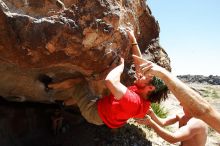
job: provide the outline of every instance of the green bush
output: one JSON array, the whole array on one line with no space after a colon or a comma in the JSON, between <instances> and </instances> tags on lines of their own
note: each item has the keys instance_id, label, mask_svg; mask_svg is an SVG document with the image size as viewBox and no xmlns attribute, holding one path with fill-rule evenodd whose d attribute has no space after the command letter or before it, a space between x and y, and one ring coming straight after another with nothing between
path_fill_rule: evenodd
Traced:
<instances>
[{"instance_id":1,"label":"green bush","mask_svg":"<svg viewBox=\"0 0 220 146\"><path fill-rule=\"evenodd\" d=\"M152 102L151 107L156 115L161 118L166 118L168 114L168 112L164 107L157 103L153 103Z\"/></svg>"}]
</instances>

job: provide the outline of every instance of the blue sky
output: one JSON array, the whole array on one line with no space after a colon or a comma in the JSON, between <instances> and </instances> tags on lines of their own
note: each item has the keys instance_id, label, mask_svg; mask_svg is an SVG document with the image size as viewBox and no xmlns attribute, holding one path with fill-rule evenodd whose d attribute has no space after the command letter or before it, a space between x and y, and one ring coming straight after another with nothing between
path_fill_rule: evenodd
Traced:
<instances>
[{"instance_id":1,"label":"blue sky","mask_svg":"<svg viewBox=\"0 0 220 146\"><path fill-rule=\"evenodd\" d=\"M151 10L153 15L158 21L160 25L160 42L161 46L165 49L169 56L171 60L172 72L176 75L190 74L195 75L220 75L220 0L186 0L182 1L174 0L146 0Z\"/></svg>"}]
</instances>

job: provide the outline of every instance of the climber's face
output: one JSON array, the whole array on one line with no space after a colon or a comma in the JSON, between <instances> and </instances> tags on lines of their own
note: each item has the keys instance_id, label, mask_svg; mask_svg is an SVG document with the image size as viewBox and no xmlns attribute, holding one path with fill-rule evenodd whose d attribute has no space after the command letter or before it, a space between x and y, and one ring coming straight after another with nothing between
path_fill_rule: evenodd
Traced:
<instances>
[{"instance_id":1,"label":"climber's face","mask_svg":"<svg viewBox=\"0 0 220 146\"><path fill-rule=\"evenodd\" d=\"M155 87L151 84L152 78L153 77L148 77L142 76L141 78L135 81L135 85L137 86L139 90L138 89L138 93L145 97L146 96L148 96L151 92L155 90Z\"/></svg>"},{"instance_id":2,"label":"climber's face","mask_svg":"<svg viewBox=\"0 0 220 146\"><path fill-rule=\"evenodd\" d=\"M147 77L143 76L141 77L135 81L136 86L139 88L144 88L145 86L149 86L151 84L152 78L152 77L145 78Z\"/></svg>"}]
</instances>

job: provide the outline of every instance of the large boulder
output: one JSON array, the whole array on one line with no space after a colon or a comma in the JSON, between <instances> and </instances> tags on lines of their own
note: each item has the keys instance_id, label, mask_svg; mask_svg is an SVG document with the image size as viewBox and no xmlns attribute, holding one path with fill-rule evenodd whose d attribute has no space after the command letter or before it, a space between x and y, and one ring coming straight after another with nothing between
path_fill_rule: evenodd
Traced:
<instances>
[{"instance_id":1,"label":"large boulder","mask_svg":"<svg viewBox=\"0 0 220 146\"><path fill-rule=\"evenodd\" d=\"M60 81L71 78L81 77L85 79L93 90L95 94L99 95L103 92L102 72L108 69L111 64L116 62L120 56L124 57L126 63L125 76L129 76L132 60L129 42L125 29L127 27L134 29L137 40L143 54L143 56L170 70L170 61L168 56L164 49L160 47L158 40L159 36L159 27L158 23L152 15L150 10L144 0L67 0L0 0L0 95L8 100L19 101L48 102L53 102L56 100L64 100L70 97L65 97L65 91L61 93L52 93L47 87L47 83Z\"/></svg>"}]
</instances>

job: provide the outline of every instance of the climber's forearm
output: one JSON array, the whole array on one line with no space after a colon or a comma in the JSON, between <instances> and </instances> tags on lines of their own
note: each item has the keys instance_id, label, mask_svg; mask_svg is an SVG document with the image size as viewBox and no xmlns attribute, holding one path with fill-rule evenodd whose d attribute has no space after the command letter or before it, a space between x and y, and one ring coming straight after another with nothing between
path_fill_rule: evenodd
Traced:
<instances>
[{"instance_id":1,"label":"climber's forearm","mask_svg":"<svg viewBox=\"0 0 220 146\"><path fill-rule=\"evenodd\" d=\"M132 54L138 56L142 58L142 55L138 45L137 42L133 42L132 45Z\"/></svg>"},{"instance_id":2,"label":"climber's forearm","mask_svg":"<svg viewBox=\"0 0 220 146\"><path fill-rule=\"evenodd\" d=\"M123 71L123 65L122 64L116 67L112 70L111 70L107 76L106 75L105 81L108 81L113 83L118 82L120 82L120 77Z\"/></svg>"},{"instance_id":3,"label":"climber's forearm","mask_svg":"<svg viewBox=\"0 0 220 146\"><path fill-rule=\"evenodd\" d=\"M140 50L136 39L133 31L129 29L127 29L128 36L130 40L131 44L132 48L131 46L132 52L132 54L137 56L141 58L142 58L142 55ZM141 64L138 60L134 60L134 63L136 71L136 75L138 76L140 72L139 69L139 65Z\"/></svg>"},{"instance_id":4,"label":"climber's forearm","mask_svg":"<svg viewBox=\"0 0 220 146\"><path fill-rule=\"evenodd\" d=\"M132 54L138 56L142 58L142 55L138 46L139 45L133 45L136 44L135 42L132 46ZM139 75L140 71L140 67L138 66L142 63L137 60L134 60L135 69L136 71L136 75Z\"/></svg>"}]
</instances>

